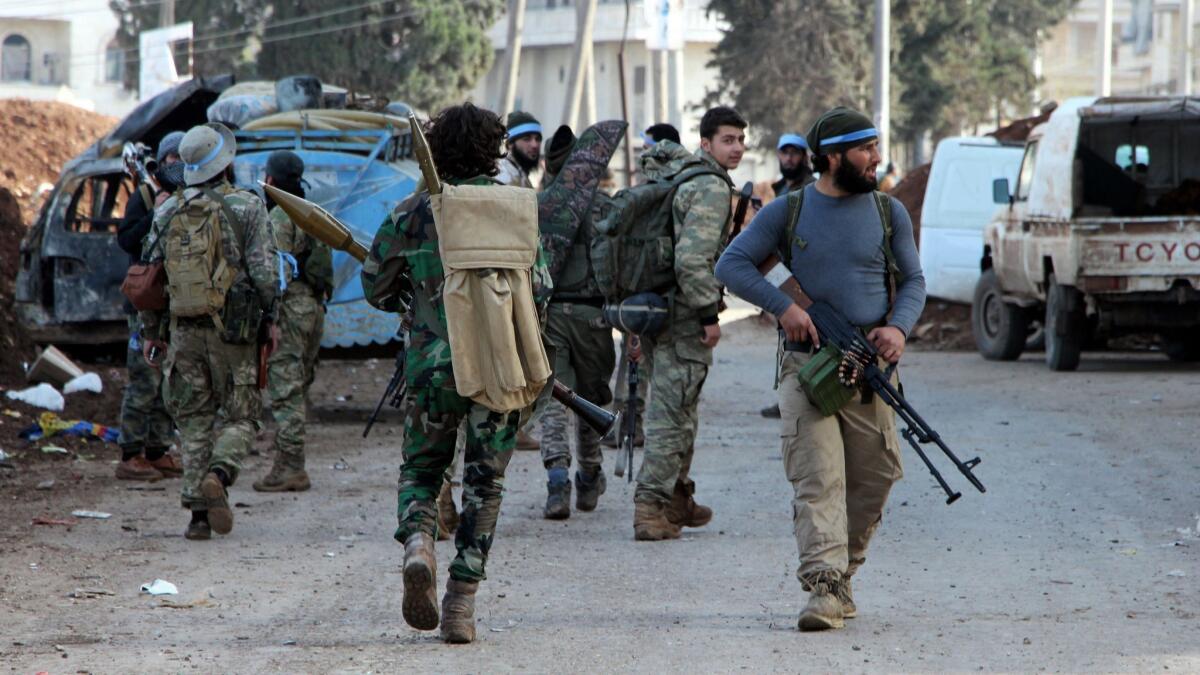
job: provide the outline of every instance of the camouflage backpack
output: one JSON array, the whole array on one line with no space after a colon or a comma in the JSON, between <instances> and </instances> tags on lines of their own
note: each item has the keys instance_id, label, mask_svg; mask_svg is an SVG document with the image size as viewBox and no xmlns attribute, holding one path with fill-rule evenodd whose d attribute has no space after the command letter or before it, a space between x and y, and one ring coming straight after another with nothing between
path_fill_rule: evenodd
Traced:
<instances>
[{"instance_id":1,"label":"camouflage backpack","mask_svg":"<svg viewBox=\"0 0 1200 675\"><path fill-rule=\"evenodd\" d=\"M590 259L596 281L602 294L610 301L619 301L641 292L662 292L675 286L674 258L675 238L673 208L673 198L679 186L696 177L704 175L716 175L727 181L723 174L697 159L674 174L655 179L620 191L593 213L595 234L591 244Z\"/></svg>"},{"instance_id":2,"label":"camouflage backpack","mask_svg":"<svg viewBox=\"0 0 1200 675\"><path fill-rule=\"evenodd\" d=\"M184 202L171 217L162 236L170 314L174 317L188 317L211 316L219 331L224 329L221 315L226 303L226 297L235 280L236 272L228 263L223 253L220 219L223 215L230 223L235 233L241 236L242 225L232 210L221 196L210 189Z\"/></svg>"}]
</instances>

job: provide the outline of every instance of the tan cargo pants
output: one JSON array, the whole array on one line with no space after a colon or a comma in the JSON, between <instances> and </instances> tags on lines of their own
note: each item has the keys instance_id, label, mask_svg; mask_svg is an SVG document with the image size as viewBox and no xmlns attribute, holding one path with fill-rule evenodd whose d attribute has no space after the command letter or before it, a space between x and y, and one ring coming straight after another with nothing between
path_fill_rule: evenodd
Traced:
<instances>
[{"instance_id":1,"label":"tan cargo pants","mask_svg":"<svg viewBox=\"0 0 1200 675\"><path fill-rule=\"evenodd\" d=\"M869 542L879 525L886 500L893 484L903 476L893 411L876 396L866 405L856 398L835 415L825 417L809 402L798 381L798 371L811 357L809 353L785 352L782 360L779 389L781 419L782 452L787 477L793 487L793 523L801 562L796 574L805 588L823 572L833 571L849 578L863 564Z\"/></svg>"}]
</instances>

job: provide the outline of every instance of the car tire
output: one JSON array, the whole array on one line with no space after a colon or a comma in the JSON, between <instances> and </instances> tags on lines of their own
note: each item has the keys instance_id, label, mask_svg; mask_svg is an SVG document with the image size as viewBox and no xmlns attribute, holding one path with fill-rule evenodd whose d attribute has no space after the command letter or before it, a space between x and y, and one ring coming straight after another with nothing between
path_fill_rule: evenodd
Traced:
<instances>
[{"instance_id":1,"label":"car tire","mask_svg":"<svg viewBox=\"0 0 1200 675\"><path fill-rule=\"evenodd\" d=\"M1051 274L1048 285L1045 323L1046 363L1051 370L1062 372L1076 370L1079 364L1085 335L1086 323L1083 299L1077 289L1058 285Z\"/></svg>"},{"instance_id":2,"label":"car tire","mask_svg":"<svg viewBox=\"0 0 1200 675\"><path fill-rule=\"evenodd\" d=\"M1178 332L1165 333L1161 335L1161 349L1172 362L1193 362L1200 361L1200 335L1195 332L1177 331Z\"/></svg>"},{"instance_id":3,"label":"car tire","mask_svg":"<svg viewBox=\"0 0 1200 675\"><path fill-rule=\"evenodd\" d=\"M1016 360L1025 348L1031 318L1028 310L1003 300L1002 293L994 270L989 269L983 272L976 286L971 311L971 327L977 349L984 358L990 360Z\"/></svg>"}]
</instances>

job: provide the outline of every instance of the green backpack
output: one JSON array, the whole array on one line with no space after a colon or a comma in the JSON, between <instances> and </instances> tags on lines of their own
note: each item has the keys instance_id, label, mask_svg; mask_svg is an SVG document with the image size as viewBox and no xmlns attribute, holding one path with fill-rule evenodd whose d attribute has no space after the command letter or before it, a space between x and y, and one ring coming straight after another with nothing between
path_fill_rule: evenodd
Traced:
<instances>
[{"instance_id":1,"label":"green backpack","mask_svg":"<svg viewBox=\"0 0 1200 675\"><path fill-rule=\"evenodd\" d=\"M220 331L224 328L221 314L236 276L236 270L228 264L222 249L222 232L219 221L223 215L230 223L234 232L242 238L242 225L224 199L212 190L206 190L201 194L187 201L172 215L161 237L163 242L164 267L166 272L170 314L174 317L188 317L211 316Z\"/></svg>"},{"instance_id":2,"label":"green backpack","mask_svg":"<svg viewBox=\"0 0 1200 675\"><path fill-rule=\"evenodd\" d=\"M610 301L618 301L642 292L663 292L675 286L674 258L675 238L673 211L673 198L678 187L693 178L704 175L716 175L729 182L720 171L698 161L686 166L675 174L621 190L594 213L595 235L591 244L590 258L594 276L601 293Z\"/></svg>"}]
</instances>

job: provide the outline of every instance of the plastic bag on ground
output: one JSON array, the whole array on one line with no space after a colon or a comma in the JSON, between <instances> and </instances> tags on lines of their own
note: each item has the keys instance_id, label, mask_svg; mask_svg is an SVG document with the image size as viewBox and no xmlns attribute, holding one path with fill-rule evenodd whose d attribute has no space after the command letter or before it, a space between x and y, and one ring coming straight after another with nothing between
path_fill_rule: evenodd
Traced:
<instances>
[{"instance_id":1,"label":"plastic bag on ground","mask_svg":"<svg viewBox=\"0 0 1200 675\"><path fill-rule=\"evenodd\" d=\"M89 372L72 379L63 386L63 394L70 394L83 391L90 392L98 394L102 392L102 381L96 373Z\"/></svg>"},{"instance_id":2,"label":"plastic bag on ground","mask_svg":"<svg viewBox=\"0 0 1200 675\"><path fill-rule=\"evenodd\" d=\"M33 406L55 411L62 411L65 405L65 401L61 393L50 384L43 383L36 386L18 391L7 391L7 397Z\"/></svg>"}]
</instances>

